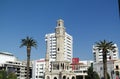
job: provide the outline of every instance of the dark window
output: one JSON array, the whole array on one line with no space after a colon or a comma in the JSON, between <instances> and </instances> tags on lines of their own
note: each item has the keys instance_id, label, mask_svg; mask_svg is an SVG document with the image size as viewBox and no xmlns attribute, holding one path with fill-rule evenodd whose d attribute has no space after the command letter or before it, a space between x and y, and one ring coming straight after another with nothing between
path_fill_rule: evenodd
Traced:
<instances>
[{"instance_id":1,"label":"dark window","mask_svg":"<svg viewBox=\"0 0 120 79\"><path fill-rule=\"evenodd\" d=\"M119 67L120 66L116 65L116 69L119 69Z\"/></svg>"},{"instance_id":2,"label":"dark window","mask_svg":"<svg viewBox=\"0 0 120 79\"><path fill-rule=\"evenodd\" d=\"M66 79L66 76L63 76L63 79Z\"/></svg>"},{"instance_id":3,"label":"dark window","mask_svg":"<svg viewBox=\"0 0 120 79\"><path fill-rule=\"evenodd\" d=\"M54 79L57 79L55 76Z\"/></svg>"},{"instance_id":4,"label":"dark window","mask_svg":"<svg viewBox=\"0 0 120 79\"><path fill-rule=\"evenodd\" d=\"M73 79L75 79L74 75L72 78Z\"/></svg>"},{"instance_id":5,"label":"dark window","mask_svg":"<svg viewBox=\"0 0 120 79\"><path fill-rule=\"evenodd\" d=\"M58 50L59 52L59 47Z\"/></svg>"},{"instance_id":6,"label":"dark window","mask_svg":"<svg viewBox=\"0 0 120 79\"><path fill-rule=\"evenodd\" d=\"M60 23L57 25L60 26Z\"/></svg>"}]
</instances>

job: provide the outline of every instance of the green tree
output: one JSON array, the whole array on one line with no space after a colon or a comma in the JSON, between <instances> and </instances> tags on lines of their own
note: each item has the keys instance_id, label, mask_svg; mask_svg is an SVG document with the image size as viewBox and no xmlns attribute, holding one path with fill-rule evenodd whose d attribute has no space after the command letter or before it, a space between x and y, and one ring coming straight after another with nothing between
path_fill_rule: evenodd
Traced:
<instances>
[{"instance_id":1,"label":"green tree","mask_svg":"<svg viewBox=\"0 0 120 79\"><path fill-rule=\"evenodd\" d=\"M17 79L17 77L15 73L9 73L7 79Z\"/></svg>"},{"instance_id":2,"label":"green tree","mask_svg":"<svg viewBox=\"0 0 120 79\"><path fill-rule=\"evenodd\" d=\"M0 70L0 79L6 79L7 77L7 72L4 70Z\"/></svg>"},{"instance_id":3,"label":"green tree","mask_svg":"<svg viewBox=\"0 0 120 79\"><path fill-rule=\"evenodd\" d=\"M97 72L95 70L93 73L93 76L94 74L93 79L100 79L100 78Z\"/></svg>"},{"instance_id":4,"label":"green tree","mask_svg":"<svg viewBox=\"0 0 120 79\"><path fill-rule=\"evenodd\" d=\"M103 70L104 75L104 79L107 79L107 53L110 53L107 51L112 50L115 48L115 47L113 43L114 42L110 42L108 41L104 40L102 41L96 42L96 47L100 50L102 50L103 56L103 68L104 72Z\"/></svg>"},{"instance_id":5,"label":"green tree","mask_svg":"<svg viewBox=\"0 0 120 79\"><path fill-rule=\"evenodd\" d=\"M87 79L100 79L100 78L97 72L95 71L93 71L93 67L91 67L93 66L89 67L87 72L88 76L87 74Z\"/></svg>"},{"instance_id":6,"label":"green tree","mask_svg":"<svg viewBox=\"0 0 120 79\"><path fill-rule=\"evenodd\" d=\"M93 79L93 67L89 67L87 73L88 74L87 79Z\"/></svg>"},{"instance_id":7,"label":"green tree","mask_svg":"<svg viewBox=\"0 0 120 79\"><path fill-rule=\"evenodd\" d=\"M37 45L37 42L32 38L27 36L26 38L21 40L21 44L20 47L26 46L27 52L27 79L29 79L29 74L30 68L29 67L30 63L30 59L31 47L35 47L36 49Z\"/></svg>"}]
</instances>

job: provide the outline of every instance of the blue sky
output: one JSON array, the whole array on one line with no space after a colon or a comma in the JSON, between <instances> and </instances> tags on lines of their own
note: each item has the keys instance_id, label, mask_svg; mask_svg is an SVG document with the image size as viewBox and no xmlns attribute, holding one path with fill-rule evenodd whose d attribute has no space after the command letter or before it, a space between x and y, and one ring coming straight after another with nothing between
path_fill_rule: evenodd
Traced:
<instances>
[{"instance_id":1,"label":"blue sky","mask_svg":"<svg viewBox=\"0 0 120 79\"><path fill-rule=\"evenodd\" d=\"M118 11L118 5L117 0L0 0L0 51L5 51L13 53L13 54L21 60L26 60L26 49L25 47L21 48L19 48L21 39L25 38L27 36L33 37L37 42L38 43L38 47L37 49L33 48L31 54L31 59L33 60L45 57L46 50L45 41L45 34L49 33L53 33L56 26L56 21L59 19L63 19L65 24L66 30L69 34L73 36L73 55L74 57L78 57L82 60L92 60L93 58L92 49L92 45L96 42L100 40L104 40L105 39L109 41L112 41L117 44L119 49L120 49L120 21Z\"/></svg>"}]
</instances>

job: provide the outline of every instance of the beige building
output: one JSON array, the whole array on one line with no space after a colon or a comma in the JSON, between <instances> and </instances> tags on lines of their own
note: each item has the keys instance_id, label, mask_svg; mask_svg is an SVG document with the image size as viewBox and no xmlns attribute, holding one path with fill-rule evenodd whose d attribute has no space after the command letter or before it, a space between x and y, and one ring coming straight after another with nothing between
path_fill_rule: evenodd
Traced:
<instances>
[{"instance_id":1,"label":"beige building","mask_svg":"<svg viewBox=\"0 0 120 79\"><path fill-rule=\"evenodd\" d=\"M64 48L65 32L64 21L60 19L60 20L57 21L57 27L55 29L56 45L56 60L51 62L51 70L49 70L49 65L50 67L49 62L49 53L47 50L46 55L46 60L45 58L46 63L45 74L45 79L76 79L76 75L74 73L70 68L70 61L68 61L64 60L65 51L64 53L65 49Z\"/></svg>"},{"instance_id":2,"label":"beige building","mask_svg":"<svg viewBox=\"0 0 120 79\"><path fill-rule=\"evenodd\" d=\"M114 62L114 71L113 75L118 76L120 77L120 59L115 61Z\"/></svg>"}]
</instances>

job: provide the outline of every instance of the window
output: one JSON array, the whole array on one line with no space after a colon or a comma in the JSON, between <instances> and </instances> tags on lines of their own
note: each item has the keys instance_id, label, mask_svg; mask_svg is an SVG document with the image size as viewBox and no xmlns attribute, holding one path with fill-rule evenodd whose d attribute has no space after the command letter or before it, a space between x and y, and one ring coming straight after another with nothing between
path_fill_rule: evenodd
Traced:
<instances>
[{"instance_id":1,"label":"window","mask_svg":"<svg viewBox=\"0 0 120 79\"><path fill-rule=\"evenodd\" d=\"M63 79L66 79L66 76L63 76Z\"/></svg>"},{"instance_id":2,"label":"window","mask_svg":"<svg viewBox=\"0 0 120 79\"><path fill-rule=\"evenodd\" d=\"M119 67L120 66L116 65L116 69L119 69Z\"/></svg>"},{"instance_id":3,"label":"window","mask_svg":"<svg viewBox=\"0 0 120 79\"><path fill-rule=\"evenodd\" d=\"M57 79L55 76L54 79Z\"/></svg>"},{"instance_id":4,"label":"window","mask_svg":"<svg viewBox=\"0 0 120 79\"><path fill-rule=\"evenodd\" d=\"M58 50L59 52L59 47Z\"/></svg>"},{"instance_id":5,"label":"window","mask_svg":"<svg viewBox=\"0 0 120 79\"><path fill-rule=\"evenodd\" d=\"M38 76L35 77L38 78Z\"/></svg>"},{"instance_id":6,"label":"window","mask_svg":"<svg viewBox=\"0 0 120 79\"><path fill-rule=\"evenodd\" d=\"M73 79L75 79L74 75L72 78Z\"/></svg>"}]
</instances>

